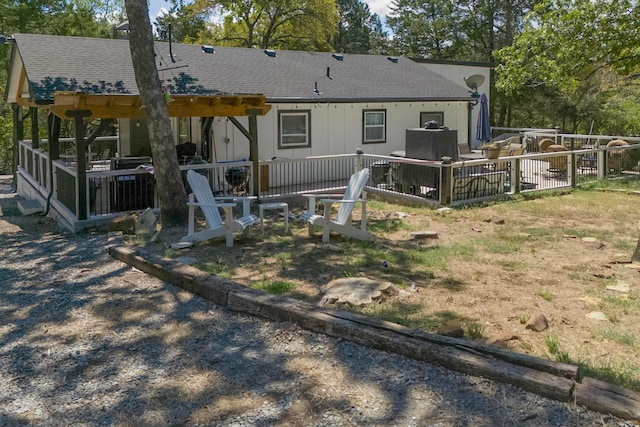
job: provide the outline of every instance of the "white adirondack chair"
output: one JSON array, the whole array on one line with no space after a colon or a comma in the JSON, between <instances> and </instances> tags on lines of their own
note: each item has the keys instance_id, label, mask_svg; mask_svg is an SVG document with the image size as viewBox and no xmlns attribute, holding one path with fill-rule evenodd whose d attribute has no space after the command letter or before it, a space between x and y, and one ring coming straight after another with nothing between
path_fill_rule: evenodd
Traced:
<instances>
[{"instance_id":1,"label":"white adirondack chair","mask_svg":"<svg viewBox=\"0 0 640 427\"><path fill-rule=\"evenodd\" d=\"M254 215L249 213L249 208L250 198L244 198L243 217L234 219L232 209L238 204L235 202L222 202L214 197L208 181L206 177L190 169L187 173L187 180L193 192L189 196L188 204L189 208L188 229L188 234L180 240L184 242L194 242L203 241L223 236L226 236L226 245L233 248L233 233L238 232L249 231L251 226L258 223L259 219ZM200 208L205 218L207 227L205 230L195 232L195 209ZM223 221L219 211L220 207L225 212L225 220Z\"/></svg>"},{"instance_id":2,"label":"white adirondack chair","mask_svg":"<svg viewBox=\"0 0 640 427\"><path fill-rule=\"evenodd\" d=\"M370 172L368 168L365 168L352 175L344 194L304 194L309 200L308 211L299 216L302 220L306 220L309 224L309 234L313 235L316 227L323 227L322 241L327 244L330 238L330 234L332 230L360 240L374 240L374 236L366 230L366 198L361 198L365 185L369 178ZM356 203L361 203L362 209L362 214L359 228L352 225L352 212ZM322 215L315 212L315 207L317 197L324 205L324 212ZM334 203L339 203L340 205L335 218L331 218L331 208Z\"/></svg>"}]
</instances>

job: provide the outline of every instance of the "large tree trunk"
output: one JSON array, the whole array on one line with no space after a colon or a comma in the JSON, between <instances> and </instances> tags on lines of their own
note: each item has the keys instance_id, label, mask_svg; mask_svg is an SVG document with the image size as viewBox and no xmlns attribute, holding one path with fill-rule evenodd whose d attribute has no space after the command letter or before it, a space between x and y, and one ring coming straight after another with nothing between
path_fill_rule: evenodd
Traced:
<instances>
[{"instance_id":1,"label":"large tree trunk","mask_svg":"<svg viewBox=\"0 0 640 427\"><path fill-rule=\"evenodd\" d=\"M187 197L179 167L175 145L172 134L171 124L155 61L154 44L146 0L124 0L129 21L130 33L130 49L138 88L146 115L157 185L157 190L161 212L161 222L164 228L187 224Z\"/></svg>"}]
</instances>

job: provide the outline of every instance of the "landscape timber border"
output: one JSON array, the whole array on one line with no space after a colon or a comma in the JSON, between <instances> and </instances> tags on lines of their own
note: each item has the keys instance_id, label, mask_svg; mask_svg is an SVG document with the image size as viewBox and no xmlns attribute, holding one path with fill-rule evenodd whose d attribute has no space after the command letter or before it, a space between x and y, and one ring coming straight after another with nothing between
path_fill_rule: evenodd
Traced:
<instances>
[{"instance_id":1,"label":"landscape timber border","mask_svg":"<svg viewBox=\"0 0 640 427\"><path fill-rule=\"evenodd\" d=\"M135 246L124 245L117 232L110 235L109 252L112 257L155 277L200 296L232 311L241 312L270 320L294 323L305 329L428 363L438 365L462 373L510 384L541 396L563 402L571 402L589 409L640 423L640 394L593 378L581 377L579 367L575 365L547 360L461 339L432 334L397 324L345 311L318 306L291 298L266 293L207 273L194 267L186 265Z\"/></svg>"}]
</instances>

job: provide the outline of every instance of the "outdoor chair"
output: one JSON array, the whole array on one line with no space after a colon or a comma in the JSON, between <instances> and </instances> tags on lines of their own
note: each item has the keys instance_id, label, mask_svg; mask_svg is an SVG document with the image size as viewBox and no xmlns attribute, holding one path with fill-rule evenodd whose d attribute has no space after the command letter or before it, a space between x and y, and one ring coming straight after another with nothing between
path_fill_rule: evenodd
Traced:
<instances>
[{"instance_id":1,"label":"outdoor chair","mask_svg":"<svg viewBox=\"0 0 640 427\"><path fill-rule=\"evenodd\" d=\"M622 150L608 150L607 155L607 169L614 172L619 173L624 169L625 158L629 152ZM619 139L615 139L607 143L607 147L620 147L627 146L630 144L623 140Z\"/></svg>"},{"instance_id":2,"label":"outdoor chair","mask_svg":"<svg viewBox=\"0 0 640 427\"><path fill-rule=\"evenodd\" d=\"M365 185L368 181L370 172L368 168L364 168L351 176L344 194L304 194L309 200L308 211L301 215L300 219L307 221L309 225L309 236L313 235L316 227L323 227L322 243L328 243L331 231L335 231L356 239L374 241L374 236L366 231L366 198L361 198ZM355 227L352 223L352 211L357 202L362 204L362 211L360 223L360 227ZM315 211L316 199L319 199L324 205L324 214L317 214ZM340 204L335 218L331 216L333 204Z\"/></svg>"},{"instance_id":3,"label":"outdoor chair","mask_svg":"<svg viewBox=\"0 0 640 427\"><path fill-rule=\"evenodd\" d=\"M557 156L549 158L549 171L558 175L562 175L566 174L567 170L568 164L567 156ZM558 152L566 152L569 150L562 145L553 144L548 146L545 152L551 153Z\"/></svg>"},{"instance_id":4,"label":"outdoor chair","mask_svg":"<svg viewBox=\"0 0 640 427\"><path fill-rule=\"evenodd\" d=\"M223 236L226 236L226 245L233 248L234 232L250 232L250 226L259 223L258 217L249 213L249 198L244 200L243 213L242 217L234 219L233 214L233 208L238 204L234 202L224 202L214 197L206 177L190 169L187 173L187 180L192 191L187 204L189 208L188 227L188 234L180 240L184 242L193 242L204 241ZM195 208L200 208L206 220L206 230L195 232ZM219 209L224 210L225 218L223 222Z\"/></svg>"},{"instance_id":5,"label":"outdoor chair","mask_svg":"<svg viewBox=\"0 0 640 427\"><path fill-rule=\"evenodd\" d=\"M552 139L546 138L544 139L543 139L538 142L538 146L539 152L547 152L547 151L550 146L555 144L555 143Z\"/></svg>"}]
</instances>

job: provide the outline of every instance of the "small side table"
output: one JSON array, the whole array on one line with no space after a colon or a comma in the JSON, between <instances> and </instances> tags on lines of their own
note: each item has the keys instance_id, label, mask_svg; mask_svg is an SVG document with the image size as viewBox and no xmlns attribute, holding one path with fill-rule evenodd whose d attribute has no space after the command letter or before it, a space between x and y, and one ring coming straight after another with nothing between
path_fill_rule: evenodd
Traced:
<instances>
[{"instance_id":1,"label":"small side table","mask_svg":"<svg viewBox=\"0 0 640 427\"><path fill-rule=\"evenodd\" d=\"M271 203L259 204L259 208L260 224L262 234L264 235L264 210L271 209L283 209L284 213L284 229L286 234L288 231L288 203L284 202L279 202L275 203Z\"/></svg>"}]
</instances>

